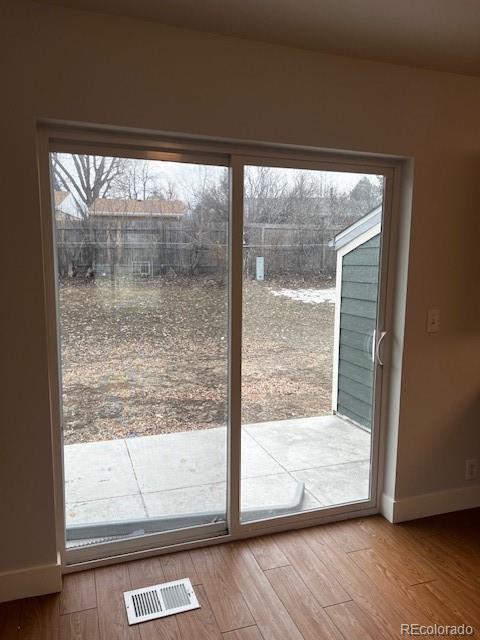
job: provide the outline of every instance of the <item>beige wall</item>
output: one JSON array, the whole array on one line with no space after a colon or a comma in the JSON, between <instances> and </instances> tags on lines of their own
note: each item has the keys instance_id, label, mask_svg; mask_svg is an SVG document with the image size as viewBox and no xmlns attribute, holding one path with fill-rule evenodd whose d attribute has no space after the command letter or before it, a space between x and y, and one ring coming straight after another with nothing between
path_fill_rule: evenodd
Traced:
<instances>
[{"instance_id":1,"label":"beige wall","mask_svg":"<svg viewBox=\"0 0 480 640\"><path fill-rule=\"evenodd\" d=\"M480 401L479 363L480 359L479 270L480 79L424 71L360 61L169 28L151 23L6 1L0 9L2 162L1 175L2 231L2 338L2 421L0 433L0 489L1 495L0 572L55 560L53 493L40 228L35 139L38 117L139 128L414 156L415 178L398 460L396 499L463 486L464 458L479 455ZM424 331L426 307L440 307L442 315L441 333L428 336Z\"/></svg>"}]
</instances>

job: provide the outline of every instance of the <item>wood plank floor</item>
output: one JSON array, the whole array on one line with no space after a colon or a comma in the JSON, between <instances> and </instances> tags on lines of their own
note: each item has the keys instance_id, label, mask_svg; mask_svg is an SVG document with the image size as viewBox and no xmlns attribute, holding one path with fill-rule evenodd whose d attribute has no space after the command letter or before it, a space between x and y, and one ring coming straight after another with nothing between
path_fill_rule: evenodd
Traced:
<instances>
[{"instance_id":1,"label":"wood plank floor","mask_svg":"<svg viewBox=\"0 0 480 640\"><path fill-rule=\"evenodd\" d=\"M427 625L470 625L476 630L473 637L480 638L480 508L393 526L378 516L325 525L313 528L106 567L65 576L63 593L0 605L0 640L343 640L384 640L403 637L399 625L413 623ZM191 577L202 609L134 626L128 626L123 603L123 591L183 577Z\"/></svg>"}]
</instances>

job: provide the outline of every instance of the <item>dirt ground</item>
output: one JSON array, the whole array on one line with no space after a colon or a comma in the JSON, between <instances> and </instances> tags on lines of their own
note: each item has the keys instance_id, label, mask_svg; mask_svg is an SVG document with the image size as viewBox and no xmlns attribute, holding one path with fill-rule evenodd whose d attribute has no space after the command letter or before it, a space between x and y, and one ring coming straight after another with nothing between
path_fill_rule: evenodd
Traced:
<instances>
[{"instance_id":1,"label":"dirt ground","mask_svg":"<svg viewBox=\"0 0 480 640\"><path fill-rule=\"evenodd\" d=\"M72 281L60 284L62 357L63 365L64 438L66 444L207 428L224 425L227 419L227 288L205 278L187 278L177 277L135 282L98 281L90 284ZM272 294L282 288L302 289L331 287L333 283L320 280L284 279L264 282L248 281L244 289L243 384L243 421L247 423L330 414L333 339L334 305L327 302L313 304Z\"/></svg>"}]
</instances>

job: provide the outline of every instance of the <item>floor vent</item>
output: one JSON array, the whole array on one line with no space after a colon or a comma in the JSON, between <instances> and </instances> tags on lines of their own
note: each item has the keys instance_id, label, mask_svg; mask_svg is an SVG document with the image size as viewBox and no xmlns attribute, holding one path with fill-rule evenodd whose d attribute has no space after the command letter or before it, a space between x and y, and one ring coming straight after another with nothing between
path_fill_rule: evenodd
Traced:
<instances>
[{"instance_id":1,"label":"floor vent","mask_svg":"<svg viewBox=\"0 0 480 640\"><path fill-rule=\"evenodd\" d=\"M198 608L200 607L192 586L190 579L185 579L179 580L130 591L124 593L124 597L129 625L135 624L171 615Z\"/></svg>"}]
</instances>

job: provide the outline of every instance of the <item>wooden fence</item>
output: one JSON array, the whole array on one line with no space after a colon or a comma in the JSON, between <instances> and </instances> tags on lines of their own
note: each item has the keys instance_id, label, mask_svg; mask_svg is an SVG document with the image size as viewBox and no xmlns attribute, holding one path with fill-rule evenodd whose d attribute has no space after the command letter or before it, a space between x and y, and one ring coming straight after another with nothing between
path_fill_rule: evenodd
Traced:
<instances>
[{"instance_id":1,"label":"wooden fence","mask_svg":"<svg viewBox=\"0 0 480 640\"><path fill-rule=\"evenodd\" d=\"M197 226L191 223L158 219L142 220L135 219L109 220L103 218L83 221L57 220L56 224L58 269L61 276L65 277L74 272L82 274L89 266L93 266L96 276L157 276L168 273L221 275L226 273L227 249L227 225L218 222ZM320 274L330 277L335 272L335 252L327 243L339 231L325 226L246 223L244 235L244 266L246 274L252 278L256 277L257 257L264 257L265 278L277 275L305 275Z\"/></svg>"}]
</instances>

